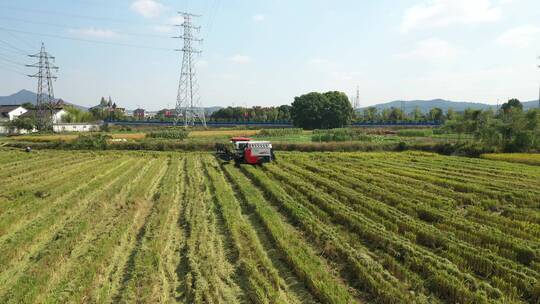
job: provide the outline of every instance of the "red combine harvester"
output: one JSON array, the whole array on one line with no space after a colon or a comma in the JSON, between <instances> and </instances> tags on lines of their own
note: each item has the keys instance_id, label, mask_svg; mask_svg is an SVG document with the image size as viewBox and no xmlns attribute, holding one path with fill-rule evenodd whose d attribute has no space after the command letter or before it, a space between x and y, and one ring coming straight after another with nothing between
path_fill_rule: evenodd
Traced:
<instances>
[{"instance_id":1,"label":"red combine harvester","mask_svg":"<svg viewBox=\"0 0 540 304\"><path fill-rule=\"evenodd\" d=\"M229 161L233 160L238 164L242 163L255 165L272 162L275 159L271 142L265 141L254 141L250 138L244 137L233 137L231 140L229 145L220 143L216 144L216 153L219 158L225 161Z\"/></svg>"}]
</instances>

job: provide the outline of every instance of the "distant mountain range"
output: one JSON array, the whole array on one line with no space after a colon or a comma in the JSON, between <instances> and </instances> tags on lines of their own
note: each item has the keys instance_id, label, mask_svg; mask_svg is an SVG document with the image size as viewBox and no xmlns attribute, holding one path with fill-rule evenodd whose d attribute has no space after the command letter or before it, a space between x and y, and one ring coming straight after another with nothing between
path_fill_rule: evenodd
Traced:
<instances>
[{"instance_id":1,"label":"distant mountain range","mask_svg":"<svg viewBox=\"0 0 540 304\"><path fill-rule=\"evenodd\" d=\"M483 103L471 102L459 102L440 99L435 99L433 100L421 100L403 101L399 100L370 106L376 108L380 111L390 108L402 108L407 113L411 113L417 106L423 113L429 112L433 108L439 108L446 112L450 108L456 111L463 111L468 108L485 110L490 108L494 109L498 106ZM524 108L525 110L538 107L538 101L531 101L527 102L523 102ZM365 107L359 109L362 110L369 107Z\"/></svg>"},{"instance_id":2,"label":"distant mountain range","mask_svg":"<svg viewBox=\"0 0 540 304\"><path fill-rule=\"evenodd\" d=\"M24 103L28 103L37 104L37 94L33 92L26 90L22 90L14 94L7 96L0 96L0 105L20 105ZM64 103L75 107L84 110L88 110L88 108L71 103L64 100Z\"/></svg>"}]
</instances>

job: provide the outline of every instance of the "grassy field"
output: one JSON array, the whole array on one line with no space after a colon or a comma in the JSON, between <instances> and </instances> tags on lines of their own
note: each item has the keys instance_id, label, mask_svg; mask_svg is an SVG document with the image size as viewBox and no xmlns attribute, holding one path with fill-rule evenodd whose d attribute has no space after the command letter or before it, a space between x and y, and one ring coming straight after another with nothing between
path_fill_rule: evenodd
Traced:
<instances>
[{"instance_id":1,"label":"grassy field","mask_svg":"<svg viewBox=\"0 0 540 304\"><path fill-rule=\"evenodd\" d=\"M3 149L0 156L0 303L118 303L133 302L148 303L169 302L192 303L538 303L540 299L540 167L489 160L449 157L417 152L395 153L279 153L277 163L261 167L224 165L207 153L112 152L39 151L29 153Z\"/></svg>"}]
</instances>

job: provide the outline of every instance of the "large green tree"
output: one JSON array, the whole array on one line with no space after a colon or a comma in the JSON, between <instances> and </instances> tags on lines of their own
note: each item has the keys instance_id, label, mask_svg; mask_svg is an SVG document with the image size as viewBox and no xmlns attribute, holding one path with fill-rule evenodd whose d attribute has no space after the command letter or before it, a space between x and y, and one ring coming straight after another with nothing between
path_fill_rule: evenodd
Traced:
<instances>
[{"instance_id":1,"label":"large green tree","mask_svg":"<svg viewBox=\"0 0 540 304\"><path fill-rule=\"evenodd\" d=\"M354 114L354 110L346 94L341 92L336 91L332 91L323 94L327 99L323 114L323 123L322 127L326 129L335 128L340 128L349 125L351 122Z\"/></svg>"},{"instance_id":2,"label":"large green tree","mask_svg":"<svg viewBox=\"0 0 540 304\"><path fill-rule=\"evenodd\" d=\"M295 98L291 110L291 117L295 126L307 129L320 129L339 128L350 124L353 116L353 109L348 98L343 92L332 91L323 94L315 92L309 93Z\"/></svg>"},{"instance_id":3,"label":"large green tree","mask_svg":"<svg viewBox=\"0 0 540 304\"><path fill-rule=\"evenodd\" d=\"M291 117L295 126L300 127L306 129L317 129L322 127L323 114L325 110L325 106L328 102L328 99L322 94L316 92L312 92L295 98L294 102L292 104L291 113Z\"/></svg>"}]
</instances>

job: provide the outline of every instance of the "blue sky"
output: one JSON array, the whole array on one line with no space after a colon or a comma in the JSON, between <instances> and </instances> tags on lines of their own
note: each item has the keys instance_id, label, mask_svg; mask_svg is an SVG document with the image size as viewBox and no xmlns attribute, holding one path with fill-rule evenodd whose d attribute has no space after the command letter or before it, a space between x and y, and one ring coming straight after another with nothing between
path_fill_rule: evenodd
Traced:
<instances>
[{"instance_id":1,"label":"blue sky","mask_svg":"<svg viewBox=\"0 0 540 304\"><path fill-rule=\"evenodd\" d=\"M455 100L487 102L493 104L511 97L529 100L538 99L540 40L540 0L410 0L388 1L328 0L222 0L179 1L159 0L49 0L0 0L0 95L7 95L22 89L35 90L35 81L22 75L33 71L20 65L33 63L22 55L27 52L36 53L42 40L46 45L47 50L57 57L56 63L60 68L55 86L56 95L72 102L87 106L96 104L101 96L110 96L121 105L131 109L140 106L153 110L175 105L182 54L171 50L181 47L181 41L169 38L179 34L178 29L169 25L180 22L175 11L186 10L204 15L200 19L203 55L197 60L202 102L207 106L241 106L290 104L295 96L312 91L340 90L352 95L359 85L362 106L398 99L422 99L443 98Z\"/></svg>"}]
</instances>

